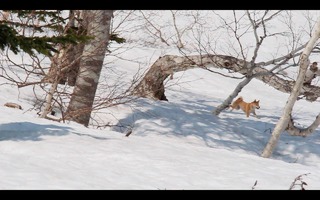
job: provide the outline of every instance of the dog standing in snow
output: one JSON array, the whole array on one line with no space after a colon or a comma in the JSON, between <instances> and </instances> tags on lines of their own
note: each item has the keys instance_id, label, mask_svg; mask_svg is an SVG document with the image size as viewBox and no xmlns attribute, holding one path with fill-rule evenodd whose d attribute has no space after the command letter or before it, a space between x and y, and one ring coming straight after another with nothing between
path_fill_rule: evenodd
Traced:
<instances>
[{"instance_id":1,"label":"dog standing in snow","mask_svg":"<svg viewBox=\"0 0 320 200\"><path fill-rule=\"evenodd\" d=\"M259 104L260 100L254 100L253 102L249 103L245 102L242 97L238 97L230 106L232 112L233 109L239 110L240 108L245 112L247 117L249 117L250 113L251 113L255 116L253 117L260 118L256 115L255 110L256 109L260 109L260 105Z\"/></svg>"}]
</instances>

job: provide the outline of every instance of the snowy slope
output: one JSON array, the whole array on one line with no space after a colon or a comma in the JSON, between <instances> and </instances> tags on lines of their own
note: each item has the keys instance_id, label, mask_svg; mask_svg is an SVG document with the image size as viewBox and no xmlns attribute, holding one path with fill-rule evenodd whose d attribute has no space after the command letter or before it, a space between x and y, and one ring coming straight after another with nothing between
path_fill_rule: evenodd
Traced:
<instances>
[{"instance_id":1,"label":"snowy slope","mask_svg":"<svg viewBox=\"0 0 320 200\"><path fill-rule=\"evenodd\" d=\"M117 126L103 129L86 128L74 122L60 123L39 118L34 109L34 101L32 88L26 87L19 90L13 86L2 84L1 89L0 105L10 101L21 104L24 109L21 110L0 106L0 174L0 189L149 189L153 190L176 189L239 189L250 190L257 180L256 189L266 189L287 190L296 177L303 174L309 174L301 178L308 184L305 189L320 189L320 147L319 127L312 135L304 138L290 136L283 132L271 159L259 157L270 137L272 130L280 117L289 94L282 93L258 80L253 80L239 93L247 101L260 100L261 108L255 112L262 118L246 117L242 111L224 111L217 117L211 113L234 89L241 80L229 78L200 69L193 69L174 74L174 79L166 81L166 94L168 102L156 101L140 98L136 101L109 108L102 112L99 119ZM137 71L140 66L144 72L163 53L177 54L178 52L171 49L164 50L160 48L135 46L122 53L122 57L139 61L134 63L111 56L105 59L108 66L102 74L101 80L107 79L111 84L120 80L110 72L121 75L123 81L128 81ZM300 99L295 105L293 115L299 126L308 126L319 112L320 105L319 101L311 103ZM132 132L129 137L124 136L130 129ZM220 69L219 73L228 73ZM298 185L295 189L300 189Z\"/></svg>"}]
</instances>

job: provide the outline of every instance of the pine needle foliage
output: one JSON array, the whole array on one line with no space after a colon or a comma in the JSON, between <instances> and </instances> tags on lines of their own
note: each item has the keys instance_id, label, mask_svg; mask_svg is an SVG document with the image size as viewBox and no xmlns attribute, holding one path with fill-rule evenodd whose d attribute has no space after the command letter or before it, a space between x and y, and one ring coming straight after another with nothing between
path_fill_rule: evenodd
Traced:
<instances>
[{"instance_id":1,"label":"pine needle foliage","mask_svg":"<svg viewBox=\"0 0 320 200\"><path fill-rule=\"evenodd\" d=\"M72 30L64 31L64 28L67 22L68 18L61 15L62 10L4 10L4 12L10 13L12 17L9 19L4 19L0 20L0 49L4 51L7 46L14 54L23 51L33 56L36 52L48 56L52 56L52 52L58 52L57 47L58 43L63 46L70 44L76 44L80 42L84 42L91 38ZM28 34L32 31L32 35ZM53 34L45 34L50 32Z\"/></svg>"}]
</instances>

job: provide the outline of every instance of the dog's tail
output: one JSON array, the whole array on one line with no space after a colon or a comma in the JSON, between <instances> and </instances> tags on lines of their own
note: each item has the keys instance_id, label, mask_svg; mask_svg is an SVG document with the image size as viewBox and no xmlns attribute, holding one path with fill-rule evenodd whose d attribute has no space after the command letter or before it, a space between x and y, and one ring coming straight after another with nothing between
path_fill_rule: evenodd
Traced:
<instances>
[{"instance_id":1,"label":"dog's tail","mask_svg":"<svg viewBox=\"0 0 320 200\"><path fill-rule=\"evenodd\" d=\"M236 101L241 101L239 100L243 101L243 97L241 96L239 97L238 97Z\"/></svg>"},{"instance_id":2,"label":"dog's tail","mask_svg":"<svg viewBox=\"0 0 320 200\"><path fill-rule=\"evenodd\" d=\"M229 104L229 108L235 109L239 109L239 105L238 107L239 102L243 101L243 97L241 96L239 97L230 105Z\"/></svg>"},{"instance_id":3,"label":"dog's tail","mask_svg":"<svg viewBox=\"0 0 320 200\"><path fill-rule=\"evenodd\" d=\"M243 101L243 97L241 96L239 97L235 100L233 104L237 104L242 101Z\"/></svg>"}]
</instances>

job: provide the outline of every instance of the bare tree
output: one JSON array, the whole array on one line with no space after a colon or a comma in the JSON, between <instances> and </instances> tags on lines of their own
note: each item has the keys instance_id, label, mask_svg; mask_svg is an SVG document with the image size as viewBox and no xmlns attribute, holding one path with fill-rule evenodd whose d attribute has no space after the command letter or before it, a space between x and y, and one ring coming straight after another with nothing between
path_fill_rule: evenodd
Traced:
<instances>
[{"instance_id":1,"label":"bare tree","mask_svg":"<svg viewBox=\"0 0 320 200\"><path fill-rule=\"evenodd\" d=\"M262 157L263 157L267 158L271 156L272 152L278 141L281 133L288 127L289 122L291 113L292 113L292 109L296 101L302 87L306 71L310 63L309 58L311 52L320 36L320 17L315 27L315 30L313 34L306 47L301 55L300 60L300 68L298 76L291 93L284 108L283 113L281 117L273 131L270 139L262 153Z\"/></svg>"},{"instance_id":2,"label":"bare tree","mask_svg":"<svg viewBox=\"0 0 320 200\"><path fill-rule=\"evenodd\" d=\"M58 84L65 84L66 81L70 86L75 86L76 77L78 73L80 62L84 46L84 42L76 44L70 44L66 46L59 45L59 52L54 55L55 56L50 57L51 63L49 71L42 80L42 82L51 83L50 89L47 93L44 109L42 111L40 115L41 118L48 118L47 116L52 110L52 106L54 99L55 94L59 96L58 88ZM71 31L75 31L75 28L78 35L85 35L86 29L88 22L86 16L83 16L84 12L80 10L69 10L69 20L67 24L64 29L64 33ZM63 113L62 109L60 113Z\"/></svg>"},{"instance_id":3,"label":"bare tree","mask_svg":"<svg viewBox=\"0 0 320 200\"><path fill-rule=\"evenodd\" d=\"M279 86L279 81L274 81L272 80L280 80L285 83L286 81L282 79L273 78L275 70L286 63L291 59L300 55L299 53L305 45L302 45L294 49L286 55L263 62L256 62L260 48L266 38L281 35L281 33L267 33L267 23L275 17L279 15L280 11L271 14L266 10L260 18L254 19L251 16L251 14L248 10L246 13L238 18L235 12L233 12L234 19L233 23L236 26L232 27L230 22L219 16L226 28L230 29L238 45L240 53L239 52L240 58L225 55L209 54L201 55L195 58L197 56L189 56L185 54L185 59L175 60L175 64L179 66L189 62L190 66L186 67L175 67L171 68L164 63L165 61L164 57L166 57L167 62L171 62L170 58L174 56L166 56L159 58L151 68L149 72L145 75L148 77L148 83L142 83L137 87L135 92L136 94L140 93L144 96L149 96L142 93L163 93L164 89L161 83L167 76L160 78L152 78L152 76L156 77L156 75L150 75L155 72L157 67L163 71L164 67L165 74L172 74L172 73L196 67L200 67L208 69L209 64L214 64L213 67L232 69L235 72L241 72L244 76L244 80L238 85L234 91L226 100L226 101L215 110L215 114L217 115L230 104L233 98L240 92L242 88L252 80L252 78L257 78L268 82L273 81L271 85L273 85L281 90L287 90L283 87ZM245 48L241 41L241 38L247 31L248 33L250 26L253 31L256 43L251 61L247 61L247 54L245 51L249 48ZM250 23L244 27L239 24L239 20L244 18L246 15ZM261 68L271 64L275 65L272 69L268 70ZM166 95L162 94L154 95L155 99L162 99ZM211 61L201 59L209 57L216 57ZM199 40L199 48L202 48L201 43ZM214 59L220 57L218 62ZM225 59L225 65L221 59ZM156 83L153 84L153 80L157 80ZM152 87L153 92L149 91ZM258 35L261 31L262 35ZM148 84L153 86L148 87ZM238 66L231 65L233 64L238 65ZM142 88L145 86L148 88Z\"/></svg>"},{"instance_id":4,"label":"bare tree","mask_svg":"<svg viewBox=\"0 0 320 200\"><path fill-rule=\"evenodd\" d=\"M293 25L294 18L291 12L284 13L289 17L280 18L287 27L289 32L273 32L268 31L267 27L268 22L272 20L280 14L280 11L269 13L269 11L262 11L261 15L247 11L246 14L239 17L234 13L233 23L221 17L223 24L230 30L238 44L238 50L239 54L243 59L236 57L224 55L210 54L202 54L201 50L198 56L184 54L184 51L179 51L185 55L183 56L165 55L156 60L145 75L144 79L135 87L133 94L138 96L145 97L157 100L168 100L165 94L165 89L164 82L168 77L172 78L173 74L177 72L199 67L214 73L220 73L209 68L224 68L229 70L229 72L237 72L243 75L243 79L223 103L216 108L213 112L217 115L223 110L228 108L233 99L237 96L242 89L247 84L254 78L262 81L280 91L290 94L295 91L294 87L296 83L292 78L288 77L283 72L288 68L298 65L296 59L300 57L304 48L306 47L307 43L302 43L303 39L300 29L296 29ZM290 49L288 45L288 53L263 62L257 62L258 52L265 39L277 36L288 38L290 45ZM296 136L306 136L312 133L320 125L320 116L318 115L313 123L308 128L300 128L295 125L290 112L288 122L284 129L291 135ZM303 85L297 94L301 100L304 97L311 102L316 100L320 95L320 87L313 85ZM252 57L250 61L246 61L248 56L247 48L242 43L241 38L249 29L250 26L256 42ZM314 25L310 24L312 20L308 14L307 16L309 27L306 33L311 32ZM239 24L240 20L245 18L246 15L249 22L247 26ZM199 39L198 44L199 49L205 47ZM315 46L310 53L317 53L318 46ZM273 64L272 68L265 68Z\"/></svg>"},{"instance_id":5,"label":"bare tree","mask_svg":"<svg viewBox=\"0 0 320 200\"><path fill-rule=\"evenodd\" d=\"M202 51L199 50L199 56L189 55L180 49L180 52L185 56L162 56L151 66L141 83L139 83L133 92L133 94L160 100L167 100L163 90L165 90L163 82L167 77L172 78L173 73L196 67L200 67L215 73L220 73L207 69L210 67L225 68L233 72L238 72L244 75L243 79L225 101L214 110L214 114L219 115L222 110L226 109L243 88L254 78L261 80L270 85L283 92L290 93L295 82L290 77L280 78L285 76L284 70L292 66L296 66L295 58L299 57L306 44L299 42L301 37L296 37L296 32L292 27L292 21L284 22L292 32L284 32L270 31L268 28L273 20L281 15L281 11L267 11L247 11L241 14L233 10L233 18L229 20L220 14L216 14L222 23L216 30L226 28L233 38L236 45L232 44L233 52L239 52L234 56L217 54L204 50L209 46L198 40L198 46ZM281 37L285 38L292 35L291 44L291 48L288 48L288 53L284 54L262 62L257 60L261 60L260 50L266 39L277 37ZM308 87L304 87L299 94L305 97L310 101L316 100L320 93L319 87L313 86ZM242 38L252 33L256 43L253 47L243 43ZM252 55L251 59L248 59L248 49L253 49ZM284 20L287 16L291 16L291 13L285 13ZM199 37L206 34L202 33ZM206 51L206 54L201 53ZM271 64L274 67L270 68Z\"/></svg>"},{"instance_id":6,"label":"bare tree","mask_svg":"<svg viewBox=\"0 0 320 200\"><path fill-rule=\"evenodd\" d=\"M228 69L233 72L237 72L241 74L246 75L251 68L251 63L231 56L223 55L218 55L204 54L206 55L183 56L167 55L159 58L150 68L144 77L134 89L132 93L137 96L149 98L156 100L168 100L164 93L164 86L163 81L174 73L194 68L202 68L209 71L211 67ZM273 60L266 63L258 63L252 72L259 75L251 77L260 80L264 82L278 90L286 93L290 93L294 84L294 81L289 81L278 76L271 71L259 66L264 66L271 62L276 62ZM305 90L312 90L316 93L306 93L302 90L300 95L312 95L320 96L320 88L315 86L303 86ZM299 53L293 55L295 56L299 55ZM285 56L283 59L286 60Z\"/></svg>"},{"instance_id":7,"label":"bare tree","mask_svg":"<svg viewBox=\"0 0 320 200\"><path fill-rule=\"evenodd\" d=\"M255 20L257 19L252 19L250 14L247 10L247 15L251 23L251 26L253 30L256 41L256 45L253 56L250 62L250 68L247 68L245 78L245 80L240 83L235 90L229 97L225 102L216 109L215 114L218 115L223 109L227 108L230 104L233 98L240 92L242 88L252 80L254 74L252 72L256 65L256 61L259 49L264 39L268 36L266 32L266 28L264 23L270 20L280 12L277 12L271 16L267 16L268 12L267 10L261 19ZM149 89L153 90L154 96L158 99L163 100L167 100L164 94L164 89L163 82L166 77L162 78L156 78L159 74L157 72L157 64L155 64L154 67L151 67L150 70L146 76L150 84L154 86L146 88L142 87L149 85L142 83L139 85L134 93L138 94L139 93L145 93L143 92L152 93ZM242 60L247 60L244 51L243 46L240 40L242 34L237 32L243 31L238 26L238 20L237 15L233 12L234 16L235 26L234 28L226 21L221 17L221 18L226 26L231 29L239 45L241 53ZM182 71L188 68L183 67L180 69L174 68L176 69L170 69L170 67L165 67L161 62L158 66L162 66L158 69L164 70L162 69L166 68L165 73L169 71L171 75L173 72ZM189 68L195 67L195 63L201 64L197 66L204 66L202 61L188 63L194 66L189 66ZM262 36L258 36L258 30L259 26L263 28L263 32ZM179 45L181 40L181 35L177 33L178 41ZM175 22L175 14L176 13L172 12L173 18ZM175 23L174 24L175 30L179 33ZM239 17L243 19L243 16Z\"/></svg>"},{"instance_id":8,"label":"bare tree","mask_svg":"<svg viewBox=\"0 0 320 200\"><path fill-rule=\"evenodd\" d=\"M109 40L110 32L110 28L111 20L113 16L113 10L90 10L84 11L88 15L88 19L90 20L87 31L88 31L88 35L95 37L87 43L84 48L82 57L80 60L80 66L79 71L74 89L66 114L66 118L84 125L88 126L90 119L91 112L98 83L103 63Z\"/></svg>"},{"instance_id":9,"label":"bare tree","mask_svg":"<svg viewBox=\"0 0 320 200\"><path fill-rule=\"evenodd\" d=\"M79 68L80 59L83 51L84 46L84 42L81 42L77 44L70 44L65 47L60 46L59 52L54 55L51 59L51 65L49 71L44 78L43 81L53 83L53 81L59 72L59 84L65 84L66 82L71 86L75 85L76 78ZM84 14L83 10L69 10L69 19L68 23L64 28L64 33L69 32L73 32L78 35L85 35L88 23L86 16Z\"/></svg>"},{"instance_id":10,"label":"bare tree","mask_svg":"<svg viewBox=\"0 0 320 200\"><path fill-rule=\"evenodd\" d=\"M26 86L40 87L47 95L45 95L46 100L44 102L40 94L36 95L35 96L37 104L42 104L37 108L45 111L40 114L40 117L46 117L52 107L52 103L56 101L53 97L57 90L57 84L60 80L65 69L70 62L66 64L62 55L64 52L69 50L76 42L75 41L68 43L53 43L57 53L53 56L47 54L43 55L38 53L27 53L21 52L15 55L11 54L8 47L5 51L1 52L2 56L1 70L3 72L0 76L5 79L11 84L16 84L19 89ZM49 18L37 17L37 15L43 13L41 10L35 11L20 11L23 13L31 13L26 16L22 13L21 17L14 12L5 12L4 17L9 21L5 22L14 26L19 25L16 30L25 37L33 38L32 37L38 38L40 36L45 38L49 36L55 38L60 38L64 36L68 36L63 40L70 41L70 37L79 38L76 36L71 36L70 27L70 23L72 23L72 15L65 17L66 11L55 11L51 13L57 12L59 14L51 15L60 20L57 22ZM52 75L48 76L48 60L51 59L51 66L58 66L62 68L54 67L49 68L54 70L50 70L51 74ZM46 27L59 27L53 31ZM47 82L51 82L49 90ZM41 109L42 105L46 105L44 109ZM69 23L66 27L65 22ZM17 73L19 72L25 72L23 73Z\"/></svg>"},{"instance_id":11,"label":"bare tree","mask_svg":"<svg viewBox=\"0 0 320 200\"><path fill-rule=\"evenodd\" d=\"M0 63L0 68L1 72L0 77L2 79L1 84L9 84L17 87L17 91L27 89L26 87L32 87L33 91L33 96L19 95L19 98L30 102L34 107L28 110L35 110L40 117L61 122L67 120L66 110L71 98L76 72L79 68L80 60L85 43L72 44L74 45L57 46L58 53L50 57L40 54L29 55L23 52L14 55L7 49L4 51L0 51L1 58ZM139 69L132 79L124 78L124 73L113 69L111 67L114 62L120 60L124 60L132 64L139 65L143 64L134 59L126 59L122 54L135 46L124 43L118 43L113 36L111 42L108 42L110 50L104 55L108 56L108 60L104 62L103 66L104 74L99 80L99 90L95 95L95 102L91 110L93 114L91 126L100 128L106 127L110 124L103 119L102 120L101 115L109 114L106 108L117 105L127 103L134 100L130 95L131 88L141 76ZM68 20L66 26L61 26L62 30L57 35L70 31L74 31L80 34L86 31L87 18L82 10L72 10L69 14L65 10L63 16ZM118 16L117 20L111 22L112 30L110 31L112 35L116 35L129 31L125 22L129 23L133 20L132 15L133 11L118 11L114 14ZM30 19L23 18L19 21L24 24L29 20L30 25L38 26L44 26L30 16ZM0 17L8 19L16 19L10 12L0 12ZM36 32L24 25L26 30L22 29L19 32L24 32L30 36L34 36ZM45 32L42 34L52 34L52 32ZM91 54L87 54L89 58ZM117 81L109 81L117 79ZM117 43L115 46L113 42Z\"/></svg>"},{"instance_id":12,"label":"bare tree","mask_svg":"<svg viewBox=\"0 0 320 200\"><path fill-rule=\"evenodd\" d=\"M188 33L198 24L204 26L204 27L208 26L205 21L206 16L204 12L195 10L192 11L182 10L154 11L140 11L134 12L135 18L135 26L134 30L137 35L143 35L143 38L134 41L147 46L161 46L169 48L175 48L187 50L185 49L187 42Z\"/></svg>"}]
</instances>

